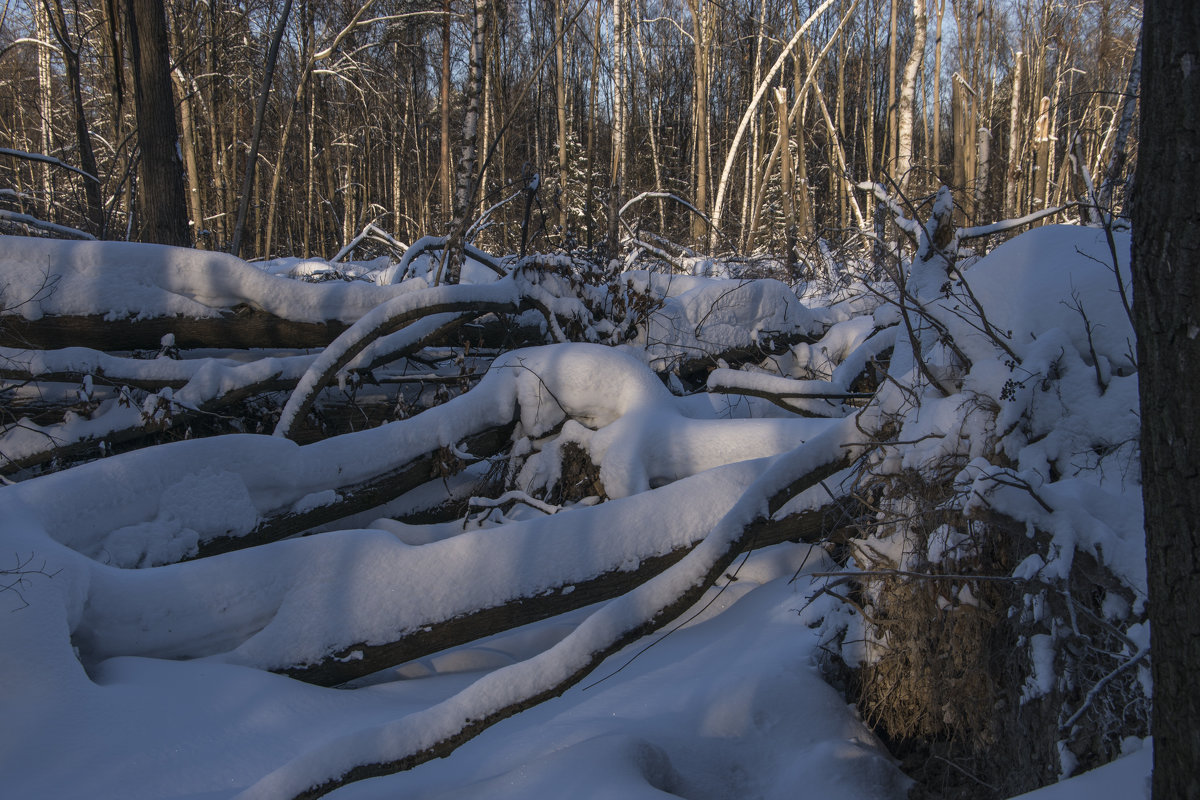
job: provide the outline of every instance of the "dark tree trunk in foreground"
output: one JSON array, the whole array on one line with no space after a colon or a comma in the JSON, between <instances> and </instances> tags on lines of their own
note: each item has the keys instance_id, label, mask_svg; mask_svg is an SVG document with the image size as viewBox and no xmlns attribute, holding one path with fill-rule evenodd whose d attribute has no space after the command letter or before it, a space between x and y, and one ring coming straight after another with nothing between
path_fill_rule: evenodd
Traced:
<instances>
[{"instance_id":1,"label":"dark tree trunk in foreground","mask_svg":"<svg viewBox=\"0 0 1200 800\"><path fill-rule=\"evenodd\" d=\"M1193 0L1146 0L1144 15L1143 84L1139 163L1133 202L1134 222L1133 268L1141 401L1143 486L1148 557L1154 698L1152 730L1154 741L1153 797L1160 800L1200 797L1200 698L1194 670L1200 663L1200 463L1200 405L1196 393L1200 380L1200 211L1196 194L1200 181L1200 5Z\"/></svg>"},{"instance_id":2,"label":"dark tree trunk in foreground","mask_svg":"<svg viewBox=\"0 0 1200 800\"><path fill-rule=\"evenodd\" d=\"M129 31L129 47L133 69L138 139L141 156L141 185L139 209L142 221L140 240L187 247L192 244L185 199L182 164L179 150L174 98L172 92L165 12L162 0L125 0Z\"/></svg>"}]
</instances>

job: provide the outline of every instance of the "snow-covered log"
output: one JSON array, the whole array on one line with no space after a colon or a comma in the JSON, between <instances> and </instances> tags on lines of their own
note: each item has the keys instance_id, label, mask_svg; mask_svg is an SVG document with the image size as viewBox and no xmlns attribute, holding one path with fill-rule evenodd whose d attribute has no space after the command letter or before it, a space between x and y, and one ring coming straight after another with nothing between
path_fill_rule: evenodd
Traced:
<instances>
[{"instance_id":1,"label":"snow-covered log","mask_svg":"<svg viewBox=\"0 0 1200 800\"><path fill-rule=\"evenodd\" d=\"M0 239L0 309L29 321L48 316L83 317L100 312L110 320L185 317L198 320L219 318L242 305L288 322L321 325L329 323L350 324L387 299L413 290L410 286L378 286L360 281L318 285L272 276L235 257L223 253L136 243L106 242L70 242L3 235Z\"/></svg>"},{"instance_id":2,"label":"snow-covered log","mask_svg":"<svg viewBox=\"0 0 1200 800\"><path fill-rule=\"evenodd\" d=\"M750 395L764 398L785 409L807 416L845 416L844 401L870 399L873 395L869 393L851 392L843 386L830 381L800 380L785 378L767 374L720 368L708 373L707 388L710 393Z\"/></svg>"},{"instance_id":3,"label":"snow-covered log","mask_svg":"<svg viewBox=\"0 0 1200 800\"><path fill-rule=\"evenodd\" d=\"M317 662L285 668L280 671L299 680L322 685L337 685L397 664L408 662L444 650L623 595L670 567L690 552L695 543L688 542L661 554L642 557L632 569L629 558L617 565L610 565L591 577L536 590L532 593L413 629L395 641L378 644L359 642L346 646ZM842 515L841 501L831 500L823 507L764 521L754 529L752 548L760 548L786 541L818 543L828 538ZM564 528L573 522L565 519L559 522Z\"/></svg>"},{"instance_id":4,"label":"snow-covered log","mask_svg":"<svg viewBox=\"0 0 1200 800\"><path fill-rule=\"evenodd\" d=\"M216 316L197 318L189 316L115 317L108 314L48 315L34 320L12 315L0 316L0 346L12 348L32 347L42 349L68 348L86 342L96 349L110 351L154 350L165 335L173 335L180 348L317 348L326 346L348 327L345 323L335 320L319 323L290 320L240 303ZM320 286L293 281L298 286Z\"/></svg>"},{"instance_id":5,"label":"snow-covered log","mask_svg":"<svg viewBox=\"0 0 1200 800\"><path fill-rule=\"evenodd\" d=\"M834 425L808 443L778 459L754 481L693 551L661 574L597 611L557 645L523 662L492 672L442 703L379 726L351 734L313 752L305 753L269 774L237 796L242 800L262 798L316 798L352 782L405 770L432 759L445 756L492 725L558 694L585 678L604 659L631 642L657 630L694 604L708 586L719 579L741 551L754 544L780 497L797 495L805 487L815 487L847 460L848 454L866 442L866 436L852 418Z\"/></svg>"},{"instance_id":6,"label":"snow-covered log","mask_svg":"<svg viewBox=\"0 0 1200 800\"><path fill-rule=\"evenodd\" d=\"M23 380L84 382L89 379L119 386L136 386L159 390L139 406L129 402L109 399L87 419L75 416L59 424L42 426L22 419L0 430L0 475L59 459L70 459L91 452L103 442L106 448L134 441L221 410L256 394L293 389L317 357L310 355L267 357L244 363L220 358L190 360L118 358L86 348L69 348L62 351L43 352L6 349L0 355L0 377ZM368 372L437 341L475 316L473 311L456 314L434 314L377 341L346 365L351 369Z\"/></svg>"},{"instance_id":7,"label":"snow-covered log","mask_svg":"<svg viewBox=\"0 0 1200 800\"><path fill-rule=\"evenodd\" d=\"M199 543L193 558L200 558L272 542L381 506L431 480L456 472L455 463L460 461L449 447L441 446L436 449L416 456L402 465L355 484L333 486L320 497L308 502L301 501L266 512L250 532L230 531L229 535L212 537ZM508 445L514 427L512 423L484 429L467 437L455 447L476 459L486 459L495 455Z\"/></svg>"}]
</instances>

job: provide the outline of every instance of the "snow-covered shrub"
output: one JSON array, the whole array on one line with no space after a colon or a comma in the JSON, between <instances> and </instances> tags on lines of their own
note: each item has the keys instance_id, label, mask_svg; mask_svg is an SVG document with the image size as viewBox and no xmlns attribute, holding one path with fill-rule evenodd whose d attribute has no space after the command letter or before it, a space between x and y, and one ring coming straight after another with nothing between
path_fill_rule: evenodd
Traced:
<instances>
[{"instance_id":1,"label":"snow-covered shrub","mask_svg":"<svg viewBox=\"0 0 1200 800\"><path fill-rule=\"evenodd\" d=\"M1124 236L1120 279L1100 229L1043 227L1014 239L970 267L957 263L956 236L935 203L929 224L898 218L916 246L903 263L888 267L895 285L876 290L890 301L899 334L886 380L873 402L880 414L876 446L864 463L855 493L865 510L849 542L848 572L830 587L854 609L829 618L841 631L841 656L854 668L859 705L935 797L1003 797L1120 756L1126 739L1148 734L1149 695L1145 665L1145 584L1136 442L1138 425L1133 336L1116 281L1126 280L1128 241Z\"/></svg>"}]
</instances>

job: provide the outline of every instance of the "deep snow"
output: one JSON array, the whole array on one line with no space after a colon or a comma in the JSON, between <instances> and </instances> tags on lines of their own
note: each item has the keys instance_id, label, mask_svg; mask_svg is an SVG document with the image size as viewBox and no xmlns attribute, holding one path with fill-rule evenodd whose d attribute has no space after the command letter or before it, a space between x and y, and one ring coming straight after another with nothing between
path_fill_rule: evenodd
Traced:
<instances>
[{"instance_id":1,"label":"deep snow","mask_svg":"<svg viewBox=\"0 0 1200 800\"><path fill-rule=\"evenodd\" d=\"M1064 575L1076 548L1092 553L1135 592L1133 610L1113 602L1113 618L1139 610L1146 591L1139 491L1136 482L1136 378L1130 331L1099 230L1046 226L1007 243L964 273L988 323L964 295L926 296L970 362L958 391L941 398L927 386L903 348L931 333L904 329L894 308L866 302L819 309L778 283L633 273L629 283L663 301L638 338L627 345L563 344L505 354L474 390L409 420L303 447L275 436L228 436L148 448L0 488L0 536L17 564L27 556L54 576L33 575L0 598L0 783L13 798L282 798L365 760L407 753L560 679L703 573L780 487L851 445L862 446L890 414L913 446L893 458L913 467L947 454L964 457L963 494L1054 534L1055 556L1021 564L1017 577ZM739 560L682 621L608 658L565 694L491 727L446 758L338 790L334 797L755 797L900 798L908 783L851 708L820 678L816 661L839 611L808 574L836 568L822 549L781 544ZM310 285L278 276L313 272L312 264L274 264L258 270L228 256L110 243L60 243L4 237L0 250L2 300L27 318L58 314L210 316L243 301L294 320L358 322L343 347L378 318L448 292L415 280ZM266 513L336 502L337 488L514 418L519 424L511 478L527 492L554 485L562 447L577 444L591 455L610 499L492 517L479 526L411 526L361 515L342 530L176 565L208 537L249 532ZM625 597L397 666L338 689L317 688L263 670L304 663L530 593L571 592L575 581L692 543L697 548L672 569ZM829 419L807 419L721 394L674 398L649 368L797 333L822 335L755 369L711 371L709 390L844 395L871 359L895 345L890 384L856 421L840 400L795 401ZM173 396L185 407L271 374L303 381L334 359L328 355L192 362L122 360L88 351L0 355L38 372L124 370L185 383ZM1150 747L1131 742L1124 760L1027 797L1045 800L1142 797ZM139 410L110 406L53 430L53 436L100 436L138 420ZM462 297L513 298L514 287L482 269ZM16 454L46 438L27 426L6 430L0 448ZM830 490L803 493L780 513L821 505ZM1049 668L1029 688L1032 697L1066 679ZM1012 461L1001 471L983 457L993 445ZM569 315L580 309L547 291L540 296ZM1042 505L1000 480L1018 480L1035 489ZM963 409L982 398L994 401L991 416ZM875 541L905 564L903 542ZM934 356L928 366L936 378L955 366ZM1144 646L1145 625L1128 628L1131 643Z\"/></svg>"}]
</instances>

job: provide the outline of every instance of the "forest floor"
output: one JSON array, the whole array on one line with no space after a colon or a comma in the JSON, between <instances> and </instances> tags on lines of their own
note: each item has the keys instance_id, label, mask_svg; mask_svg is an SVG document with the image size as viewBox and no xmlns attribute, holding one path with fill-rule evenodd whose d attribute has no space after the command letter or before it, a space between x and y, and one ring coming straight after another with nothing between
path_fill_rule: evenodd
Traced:
<instances>
[{"instance_id":1,"label":"forest floor","mask_svg":"<svg viewBox=\"0 0 1200 800\"><path fill-rule=\"evenodd\" d=\"M1024 797L1048 800L1147 798L1145 565L1137 464L1136 367L1124 298L1129 238L1094 228L1049 225L1009 241L983 257L932 251L933 229L904 219L919 246L894 272L870 277L861 266L828 264L824 280L793 285L735 274L719 262L697 261L688 275L634 268L600 279L561 254L498 269L470 260L461 286L433 286L434 258L340 264L289 259L253 266L222 255L139 245L0 238L0 324L12 331L0 355L5 487L0 488L0 642L0 784L11 798L293 798L317 787L337 798L904 798L913 785L871 727L898 724L895 701L860 692L857 705L829 683L848 669L885 677L899 649L897 578L929 588L930 630L987 615L1008 643L963 642L963 650L997 646L1018 665L996 708L1038 730L1039 769L1058 777L1124 758ZM226 324L247 310L330 335L327 347L200 347L153 324ZM552 345L445 344L445 332L489 315L541 330ZM127 337L154 330L150 343L33 346L56 319ZM979 664L936 664L944 695L964 691ZM996 766L976 782L1003 797ZM990 538L1015 526L1026 533L1000 546ZM913 473L937 491L912 490Z\"/></svg>"}]
</instances>

